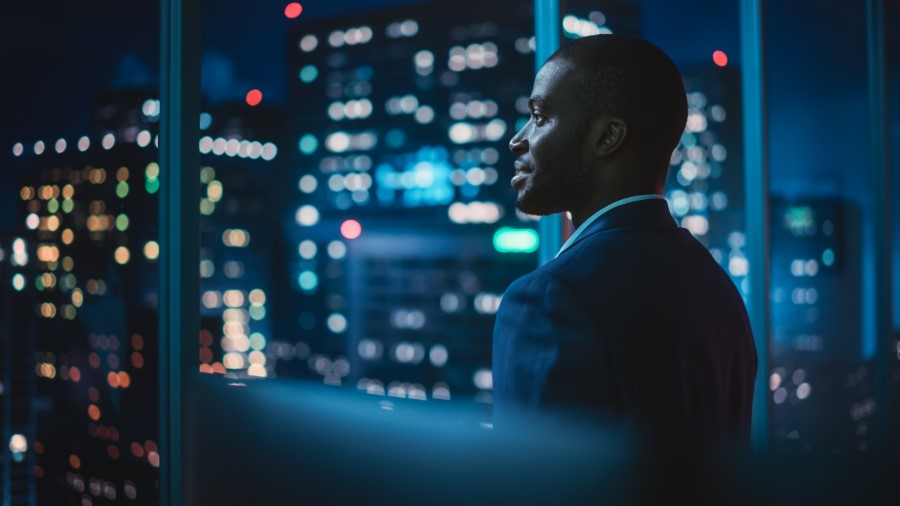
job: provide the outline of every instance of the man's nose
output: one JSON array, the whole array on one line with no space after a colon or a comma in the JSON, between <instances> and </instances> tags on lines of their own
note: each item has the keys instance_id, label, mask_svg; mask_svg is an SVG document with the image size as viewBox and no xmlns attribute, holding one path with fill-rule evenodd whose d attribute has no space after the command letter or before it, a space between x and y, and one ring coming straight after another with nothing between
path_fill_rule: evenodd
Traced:
<instances>
[{"instance_id":1,"label":"man's nose","mask_svg":"<svg viewBox=\"0 0 900 506\"><path fill-rule=\"evenodd\" d=\"M526 138L524 134L526 128L522 128L509 142L509 148L511 152L517 155L520 155L526 152L528 148L528 144Z\"/></svg>"}]
</instances>

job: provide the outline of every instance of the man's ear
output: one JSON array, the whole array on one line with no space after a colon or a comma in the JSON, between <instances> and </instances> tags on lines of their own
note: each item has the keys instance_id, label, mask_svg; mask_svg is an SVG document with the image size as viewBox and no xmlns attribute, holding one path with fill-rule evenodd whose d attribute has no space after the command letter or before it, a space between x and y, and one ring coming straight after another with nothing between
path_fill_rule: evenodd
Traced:
<instances>
[{"instance_id":1,"label":"man's ear","mask_svg":"<svg viewBox=\"0 0 900 506\"><path fill-rule=\"evenodd\" d=\"M591 140L591 147L594 155L600 157L606 157L616 152L622 145L627 134L627 125L621 118L609 116L602 116L593 121L590 138Z\"/></svg>"}]
</instances>

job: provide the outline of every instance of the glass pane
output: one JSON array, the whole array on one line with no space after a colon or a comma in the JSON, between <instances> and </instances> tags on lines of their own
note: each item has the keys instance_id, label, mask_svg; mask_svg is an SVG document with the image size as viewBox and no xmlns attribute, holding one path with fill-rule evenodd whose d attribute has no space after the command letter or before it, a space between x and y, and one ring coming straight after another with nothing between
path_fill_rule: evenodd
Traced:
<instances>
[{"instance_id":1,"label":"glass pane","mask_svg":"<svg viewBox=\"0 0 900 506\"><path fill-rule=\"evenodd\" d=\"M846 452L871 449L874 435L873 359L875 351L874 304L874 217L872 207L866 57L866 20L864 4L828 4L808 2L766 2L767 129L770 149L772 328L769 379L774 447Z\"/></svg>"},{"instance_id":2,"label":"glass pane","mask_svg":"<svg viewBox=\"0 0 900 506\"><path fill-rule=\"evenodd\" d=\"M0 16L4 66L19 77L4 79L4 96L8 98L0 132L2 168L0 172L0 341L2 348L0 395L2 399L4 504L79 504L125 500L140 504L158 503L157 337L157 200L154 185L158 107L159 3L121 4L110 2L47 6L28 2L4 2Z\"/></svg>"},{"instance_id":3,"label":"glass pane","mask_svg":"<svg viewBox=\"0 0 900 506\"><path fill-rule=\"evenodd\" d=\"M898 427L900 404L900 329L900 265L900 197L900 155L896 146L900 146L900 49L900 6L895 2L886 2L885 32L887 39L885 45L887 64L885 71L887 78L888 109L887 110L889 158L892 175L892 229L890 242L892 250L892 292L894 336L892 341L893 349L891 364L891 386L892 416L890 423L893 448L900 453L900 431Z\"/></svg>"},{"instance_id":4,"label":"glass pane","mask_svg":"<svg viewBox=\"0 0 900 506\"><path fill-rule=\"evenodd\" d=\"M517 212L509 182L513 169L507 142L524 116L534 68L532 4L525 2L480 3L477 8L461 8L459 3L397 5L379 8L357 2L357 6L291 5L258 9L236 2L248 15L240 29L258 36L251 42L235 38L230 10L205 10L202 74L204 106L200 147L203 157L201 301L200 371L235 378L303 379L395 399L462 400L480 406L487 417L491 400L491 334L500 296L511 281L536 266L535 219Z\"/></svg>"},{"instance_id":5,"label":"glass pane","mask_svg":"<svg viewBox=\"0 0 900 506\"><path fill-rule=\"evenodd\" d=\"M659 0L643 0L632 2L581 2L570 0L562 5L563 36L571 38L590 33L612 32L640 36L659 46L673 59L682 75L686 89L689 113L682 141L672 155L669 178L664 191L673 215L679 223L704 244L745 295L747 263L744 251L744 185L738 2L671 2Z\"/></svg>"}]
</instances>

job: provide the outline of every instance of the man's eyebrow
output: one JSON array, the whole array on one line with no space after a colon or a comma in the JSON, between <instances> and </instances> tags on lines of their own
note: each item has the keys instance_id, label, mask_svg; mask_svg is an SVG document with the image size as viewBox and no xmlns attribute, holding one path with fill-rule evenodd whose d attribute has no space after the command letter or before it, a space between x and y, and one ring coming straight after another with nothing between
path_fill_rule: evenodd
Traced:
<instances>
[{"instance_id":1,"label":"man's eyebrow","mask_svg":"<svg viewBox=\"0 0 900 506\"><path fill-rule=\"evenodd\" d=\"M530 98L528 102L529 109L533 110L536 108L542 109L546 106L545 102L542 97L538 96Z\"/></svg>"}]
</instances>

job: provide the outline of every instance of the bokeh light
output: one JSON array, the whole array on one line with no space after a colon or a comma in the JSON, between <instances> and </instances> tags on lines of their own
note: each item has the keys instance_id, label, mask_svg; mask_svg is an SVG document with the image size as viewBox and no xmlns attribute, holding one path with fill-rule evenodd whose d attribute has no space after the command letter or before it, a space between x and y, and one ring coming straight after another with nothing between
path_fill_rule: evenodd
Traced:
<instances>
[{"instance_id":1,"label":"bokeh light","mask_svg":"<svg viewBox=\"0 0 900 506\"><path fill-rule=\"evenodd\" d=\"M262 92L257 89L252 89L247 93L246 98L246 103L251 106L256 106L261 103L262 97Z\"/></svg>"},{"instance_id":2,"label":"bokeh light","mask_svg":"<svg viewBox=\"0 0 900 506\"><path fill-rule=\"evenodd\" d=\"M300 16L303 9L301 4L296 2L292 2L287 5L284 10L285 16L290 19L294 19Z\"/></svg>"},{"instance_id":3,"label":"bokeh light","mask_svg":"<svg viewBox=\"0 0 900 506\"><path fill-rule=\"evenodd\" d=\"M727 54L720 50L716 50L713 54L713 60L716 65L720 67L724 67L728 64L728 59Z\"/></svg>"},{"instance_id":4,"label":"bokeh light","mask_svg":"<svg viewBox=\"0 0 900 506\"><path fill-rule=\"evenodd\" d=\"M354 220L345 220L342 224L340 229L342 236L348 239L356 239L361 235L362 229L361 225L358 221Z\"/></svg>"}]
</instances>

